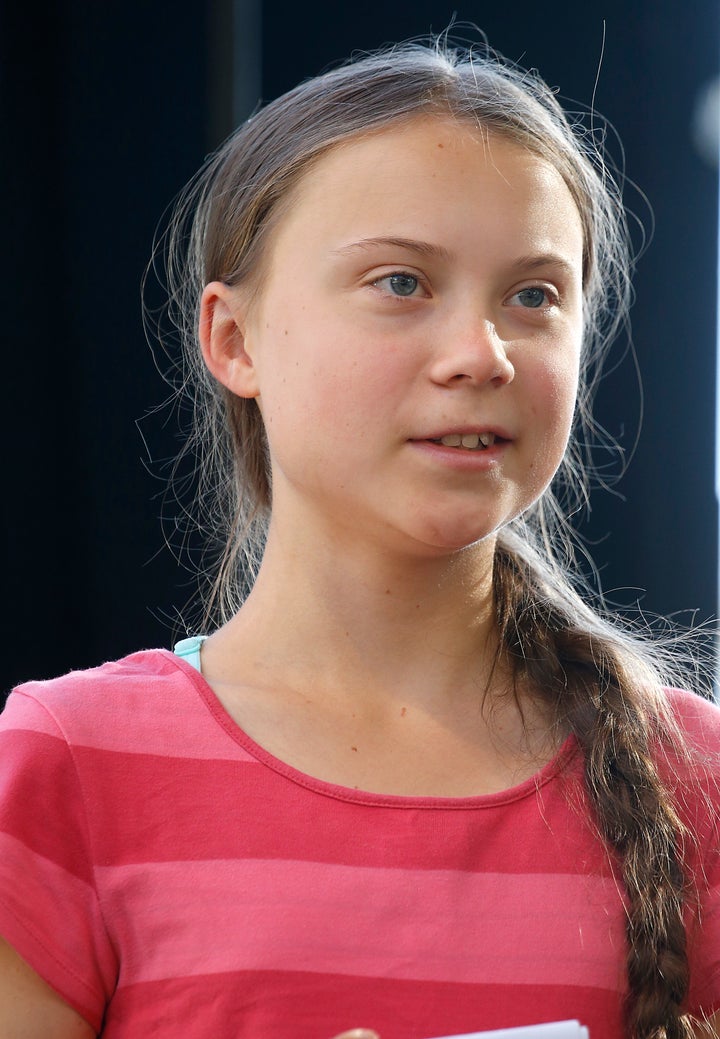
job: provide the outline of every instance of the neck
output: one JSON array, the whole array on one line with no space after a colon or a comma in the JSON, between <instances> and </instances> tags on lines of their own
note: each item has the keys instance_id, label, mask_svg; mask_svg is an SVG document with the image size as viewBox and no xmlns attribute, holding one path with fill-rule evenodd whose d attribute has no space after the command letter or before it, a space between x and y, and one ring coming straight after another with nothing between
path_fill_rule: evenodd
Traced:
<instances>
[{"instance_id":1,"label":"neck","mask_svg":"<svg viewBox=\"0 0 720 1039\"><path fill-rule=\"evenodd\" d=\"M223 705L249 736L283 761L308 774L337 784L386 793L459 796L503 790L531 775L555 753L557 734L543 709L516 687L500 653L492 590L494 544L491 539L443 557L381 555L350 542L339 552L325 539L318 539L318 552L306 541L294 551L271 535L256 585L241 611L203 646L203 673Z\"/></svg>"},{"instance_id":2,"label":"neck","mask_svg":"<svg viewBox=\"0 0 720 1039\"><path fill-rule=\"evenodd\" d=\"M442 558L405 557L344 545L341 551L329 551L326 542L316 551L307 543L291 546L271 529L261 570L251 595L237 616L219 633L227 649L225 659L248 653L254 654L256 666L267 673L269 684L281 675L299 688L308 685L347 690L350 696L385 697L394 693L406 701L411 690L416 698L459 696L472 685L473 695L491 672L495 658L496 634L492 589L493 542L489 540Z\"/></svg>"}]
</instances>

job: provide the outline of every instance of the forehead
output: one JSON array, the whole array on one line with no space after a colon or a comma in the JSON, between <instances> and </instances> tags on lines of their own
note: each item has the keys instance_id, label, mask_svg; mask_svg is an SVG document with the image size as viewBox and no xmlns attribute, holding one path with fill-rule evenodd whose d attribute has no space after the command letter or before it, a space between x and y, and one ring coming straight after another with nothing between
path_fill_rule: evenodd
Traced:
<instances>
[{"instance_id":1,"label":"forehead","mask_svg":"<svg viewBox=\"0 0 720 1039\"><path fill-rule=\"evenodd\" d=\"M465 240L474 234L513 235L516 247L539 248L543 239L552 245L562 238L571 250L583 239L578 209L561 174L551 163L515 140L465 121L435 116L406 120L333 146L313 164L286 198L272 234L274 246L296 234L309 243L321 233L342 237L395 233Z\"/></svg>"}]
</instances>

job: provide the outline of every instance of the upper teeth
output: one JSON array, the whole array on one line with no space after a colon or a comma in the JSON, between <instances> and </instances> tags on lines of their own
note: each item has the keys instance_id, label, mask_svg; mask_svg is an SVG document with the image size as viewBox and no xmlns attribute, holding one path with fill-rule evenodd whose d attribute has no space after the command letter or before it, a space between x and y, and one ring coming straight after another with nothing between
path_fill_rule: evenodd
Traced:
<instances>
[{"instance_id":1,"label":"upper teeth","mask_svg":"<svg viewBox=\"0 0 720 1039\"><path fill-rule=\"evenodd\" d=\"M481 444L485 447L492 445L496 438L494 434L490 433L482 433L480 434L450 434L440 438L440 443L445 446L456 447L462 447L470 449L476 449Z\"/></svg>"}]
</instances>

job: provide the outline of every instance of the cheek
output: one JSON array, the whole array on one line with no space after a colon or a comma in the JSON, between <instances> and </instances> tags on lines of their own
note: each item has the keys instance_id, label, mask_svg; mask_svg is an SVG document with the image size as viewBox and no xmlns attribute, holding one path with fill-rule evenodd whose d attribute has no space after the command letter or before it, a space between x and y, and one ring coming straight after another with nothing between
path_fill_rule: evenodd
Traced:
<instances>
[{"instance_id":1,"label":"cheek","mask_svg":"<svg viewBox=\"0 0 720 1039\"><path fill-rule=\"evenodd\" d=\"M537 435L536 445L537 449L536 463L538 468L546 472L556 470L563 458L571 431L577 399L578 379L578 364L573 356L555 364L542 366L535 374L531 399L531 411Z\"/></svg>"},{"instance_id":2,"label":"cheek","mask_svg":"<svg viewBox=\"0 0 720 1039\"><path fill-rule=\"evenodd\" d=\"M563 358L559 358L554 363L544 364L537 369L534 380L536 392L532 408L537 416L545 415L550 427L556 422L559 435L562 428L570 425L574 413L578 388L578 363L576 357L572 356Z\"/></svg>"},{"instance_id":3,"label":"cheek","mask_svg":"<svg viewBox=\"0 0 720 1039\"><path fill-rule=\"evenodd\" d=\"M297 371L307 402L307 411L322 423L335 422L342 428L353 428L360 434L383 416L395 415L399 399L411 384L411 356L408 350L395 349L390 345L377 344L371 337L343 326L335 334L326 335L322 344L315 342L303 351L303 362Z\"/></svg>"},{"instance_id":4,"label":"cheek","mask_svg":"<svg viewBox=\"0 0 720 1039\"><path fill-rule=\"evenodd\" d=\"M281 335L272 342L278 348L266 368L260 404L273 460L284 470L329 471L336 466L338 457L342 457L345 465L356 464L354 447L360 448L383 425L379 417L396 411L397 359L372 356L372 347L355 332L344 327L336 329L315 322L312 334Z\"/></svg>"}]
</instances>

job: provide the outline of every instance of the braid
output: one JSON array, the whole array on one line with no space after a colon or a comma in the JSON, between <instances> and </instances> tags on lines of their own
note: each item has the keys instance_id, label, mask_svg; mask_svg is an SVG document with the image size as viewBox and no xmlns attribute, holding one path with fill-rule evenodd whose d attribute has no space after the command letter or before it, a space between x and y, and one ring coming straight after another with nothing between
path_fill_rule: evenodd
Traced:
<instances>
[{"instance_id":1,"label":"braid","mask_svg":"<svg viewBox=\"0 0 720 1039\"><path fill-rule=\"evenodd\" d=\"M504 650L513 664L515 674L549 703L558 721L564 720L576 737L584 755L585 787L600 835L617 856L627 897L628 991L626 1014L628 1032L632 1039L692 1039L691 1021L680 1010L690 987L683 910L687 888L680 855L685 831L652 758L651 743L665 734L660 710L631 674L622 635L603 623L566 584L562 588L526 545L522 552L499 543L495 560L495 593Z\"/></svg>"}]
</instances>

